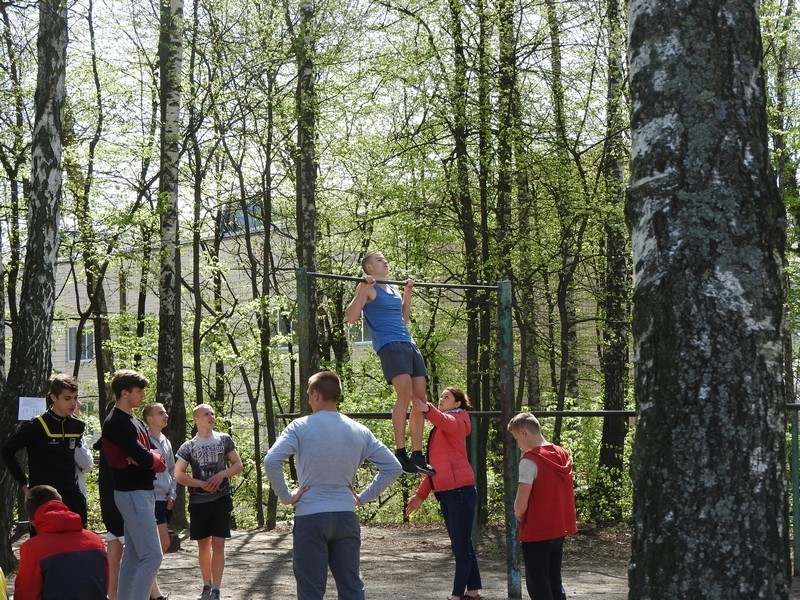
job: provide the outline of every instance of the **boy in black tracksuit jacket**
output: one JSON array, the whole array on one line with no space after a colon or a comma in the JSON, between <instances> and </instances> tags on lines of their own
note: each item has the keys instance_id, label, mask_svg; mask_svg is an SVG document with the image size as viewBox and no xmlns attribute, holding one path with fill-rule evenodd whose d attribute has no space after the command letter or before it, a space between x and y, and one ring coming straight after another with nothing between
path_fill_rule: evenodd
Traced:
<instances>
[{"instance_id":1,"label":"boy in black tracksuit jacket","mask_svg":"<svg viewBox=\"0 0 800 600\"><path fill-rule=\"evenodd\" d=\"M86 425L72 415L78 400L78 385L74 378L65 374L58 374L50 378L50 390L48 394L51 405L43 414L21 423L15 432L4 443L0 452L10 473L20 484L24 493L31 487L38 485L50 485L58 491L66 505L74 512L80 515L85 528L87 520L86 499L80 491L75 474L75 449L80 443ZM24 472L16 456L18 451L24 448L28 451L28 477Z\"/></svg>"}]
</instances>

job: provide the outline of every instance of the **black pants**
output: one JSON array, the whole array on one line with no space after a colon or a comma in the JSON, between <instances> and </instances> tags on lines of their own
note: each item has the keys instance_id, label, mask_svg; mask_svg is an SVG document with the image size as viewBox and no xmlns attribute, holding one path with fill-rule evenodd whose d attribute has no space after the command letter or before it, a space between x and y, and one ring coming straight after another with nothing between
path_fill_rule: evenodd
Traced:
<instances>
[{"instance_id":1,"label":"black pants","mask_svg":"<svg viewBox=\"0 0 800 600\"><path fill-rule=\"evenodd\" d=\"M547 540L536 542L521 542L522 549L525 566L527 591L532 600L566 600L566 594L562 584L561 571L564 537L559 539Z\"/></svg>"}]
</instances>

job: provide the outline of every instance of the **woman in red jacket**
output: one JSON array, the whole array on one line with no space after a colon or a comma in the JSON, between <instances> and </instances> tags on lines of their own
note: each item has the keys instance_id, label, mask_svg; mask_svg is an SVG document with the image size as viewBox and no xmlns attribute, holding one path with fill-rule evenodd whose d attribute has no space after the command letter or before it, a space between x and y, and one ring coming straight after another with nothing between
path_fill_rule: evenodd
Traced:
<instances>
[{"instance_id":1,"label":"woman in red jacket","mask_svg":"<svg viewBox=\"0 0 800 600\"><path fill-rule=\"evenodd\" d=\"M477 500L474 474L467 457L466 438L471 432L471 422L468 412L470 405L468 397L459 388L447 387L441 395L437 408L425 401L415 398L414 404L434 426L429 438L427 459L436 472L435 476L426 475L407 504L406 515L416 512L430 492L434 491L447 527L456 564L452 594L448 600L480 600L481 576L471 535Z\"/></svg>"}]
</instances>

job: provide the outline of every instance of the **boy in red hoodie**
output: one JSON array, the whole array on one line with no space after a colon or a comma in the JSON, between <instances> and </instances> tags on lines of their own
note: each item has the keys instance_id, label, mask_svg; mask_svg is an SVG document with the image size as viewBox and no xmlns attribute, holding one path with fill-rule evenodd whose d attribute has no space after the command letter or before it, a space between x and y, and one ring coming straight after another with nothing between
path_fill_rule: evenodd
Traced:
<instances>
[{"instance_id":1,"label":"boy in red hoodie","mask_svg":"<svg viewBox=\"0 0 800 600\"><path fill-rule=\"evenodd\" d=\"M527 412L516 415L509 423L508 429L524 454L519 465L519 482L514 507L515 513L520 522L519 533L525 566L527 591L533 600L566 600L566 594L562 585L561 570L564 537L577 532L572 463L570 456L564 449L547 441L542 435L539 422L533 414Z\"/></svg>"},{"instance_id":2,"label":"boy in red hoodie","mask_svg":"<svg viewBox=\"0 0 800 600\"><path fill-rule=\"evenodd\" d=\"M25 498L25 507L38 534L24 542L20 549L20 561L15 583L15 600L106 600L108 568L105 549L102 540L93 532L83 529L81 517L66 506L55 488L47 485L39 485L30 488Z\"/></svg>"}]
</instances>

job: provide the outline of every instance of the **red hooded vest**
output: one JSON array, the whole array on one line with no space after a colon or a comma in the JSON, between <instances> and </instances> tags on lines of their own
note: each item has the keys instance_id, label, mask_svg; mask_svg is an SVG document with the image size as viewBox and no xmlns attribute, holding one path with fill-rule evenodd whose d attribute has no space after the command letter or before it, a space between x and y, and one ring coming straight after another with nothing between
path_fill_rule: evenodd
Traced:
<instances>
[{"instance_id":1,"label":"red hooded vest","mask_svg":"<svg viewBox=\"0 0 800 600\"><path fill-rule=\"evenodd\" d=\"M534 481L528 503L528 508L520 524L519 539L523 542L534 542L561 538L577 532L576 513L575 508L572 461L568 453L562 448L553 444L548 444L526 452L523 458L533 460L537 466L537 475Z\"/></svg>"}]
</instances>

